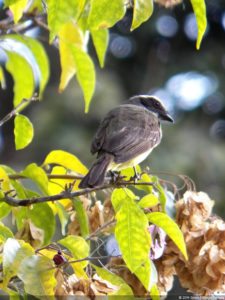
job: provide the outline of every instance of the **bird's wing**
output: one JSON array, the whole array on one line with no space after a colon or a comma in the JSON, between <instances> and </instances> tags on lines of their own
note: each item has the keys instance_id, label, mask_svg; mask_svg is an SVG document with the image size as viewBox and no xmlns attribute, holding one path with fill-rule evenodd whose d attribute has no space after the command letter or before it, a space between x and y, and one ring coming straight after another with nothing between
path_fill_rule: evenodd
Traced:
<instances>
[{"instance_id":1,"label":"bird's wing","mask_svg":"<svg viewBox=\"0 0 225 300\"><path fill-rule=\"evenodd\" d=\"M133 105L122 105L117 108L109 112L105 119L101 123L93 141L91 149L92 153L101 152L101 151L113 154L115 157L115 162L125 162L147 151L151 148L153 148L160 142L161 134L160 126L157 118L151 113L144 108Z\"/></svg>"}]
</instances>

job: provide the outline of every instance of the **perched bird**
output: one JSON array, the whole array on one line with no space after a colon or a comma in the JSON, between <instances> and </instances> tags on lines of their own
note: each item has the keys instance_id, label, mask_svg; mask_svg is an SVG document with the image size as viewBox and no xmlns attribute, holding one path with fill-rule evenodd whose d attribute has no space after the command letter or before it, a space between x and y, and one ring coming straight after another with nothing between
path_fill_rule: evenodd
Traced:
<instances>
[{"instance_id":1,"label":"perched bird","mask_svg":"<svg viewBox=\"0 0 225 300\"><path fill-rule=\"evenodd\" d=\"M125 103L109 111L100 124L92 142L91 149L91 153L93 154L97 153L97 158L86 176L81 181L78 188L95 187L103 184L107 171L119 171L128 167L134 167L145 159L156 146L160 143L162 136L160 121L162 120L170 122L173 122L173 120L159 99L154 96L146 95L139 95L131 98Z\"/></svg>"}]
</instances>

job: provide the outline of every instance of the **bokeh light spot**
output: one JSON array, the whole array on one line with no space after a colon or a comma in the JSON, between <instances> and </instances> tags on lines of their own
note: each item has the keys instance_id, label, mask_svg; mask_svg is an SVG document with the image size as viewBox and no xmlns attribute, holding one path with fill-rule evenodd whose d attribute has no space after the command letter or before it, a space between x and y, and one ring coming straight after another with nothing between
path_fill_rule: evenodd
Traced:
<instances>
[{"instance_id":1,"label":"bokeh light spot","mask_svg":"<svg viewBox=\"0 0 225 300\"><path fill-rule=\"evenodd\" d=\"M157 21L156 22L156 29L158 32L160 34L165 37L171 37L175 36L178 30L178 24L175 18L171 16L167 15L162 15L164 16L159 17Z\"/></svg>"}]
</instances>

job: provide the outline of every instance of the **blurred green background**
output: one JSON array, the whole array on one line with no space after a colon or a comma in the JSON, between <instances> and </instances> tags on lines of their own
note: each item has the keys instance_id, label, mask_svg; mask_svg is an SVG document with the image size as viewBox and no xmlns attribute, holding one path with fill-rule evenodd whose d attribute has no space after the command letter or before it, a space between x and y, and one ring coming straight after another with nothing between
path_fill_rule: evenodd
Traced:
<instances>
[{"instance_id":1,"label":"blurred green background","mask_svg":"<svg viewBox=\"0 0 225 300\"><path fill-rule=\"evenodd\" d=\"M99 68L96 56L91 44L90 52L95 61L97 70L97 80L96 91L88 114L84 114L84 106L81 90L74 78L69 86L62 94L58 93L60 70L59 58L57 48L43 42L50 58L51 77L42 102L31 105L24 113L30 117L34 125L35 131L35 137L31 145L23 150L15 151L13 139L13 119L0 130L0 152L1 164L7 164L19 171L29 163L34 162L41 163L50 150L63 149L76 155L85 164L89 167L94 159L88 150L93 136L101 119L109 110L135 94L154 94L160 97L176 121L174 125L163 125L163 139L161 144L142 165L147 166L154 172L164 171L177 174L185 174L191 177L195 182L198 190L206 191L216 202L216 212L225 217L225 83L225 1L206 1L207 7L208 27L199 52L195 47L197 31L195 18L191 7L188 1L170 9L166 9L156 4L153 15L149 21L133 32L129 31L133 12L128 11L124 19L113 28L110 33L110 42L106 57L106 64L104 69ZM0 91L1 118L12 109L12 89L13 83L9 75L7 80L8 88ZM33 28L25 34L33 36L38 36L47 41L46 33L37 28Z\"/></svg>"}]
</instances>

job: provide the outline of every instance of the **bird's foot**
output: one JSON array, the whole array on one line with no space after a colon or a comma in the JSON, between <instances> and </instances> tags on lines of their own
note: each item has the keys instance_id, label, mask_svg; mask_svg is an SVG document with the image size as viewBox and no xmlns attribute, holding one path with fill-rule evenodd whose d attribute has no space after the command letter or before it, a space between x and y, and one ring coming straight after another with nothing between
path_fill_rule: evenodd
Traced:
<instances>
[{"instance_id":1,"label":"bird's foot","mask_svg":"<svg viewBox=\"0 0 225 300\"><path fill-rule=\"evenodd\" d=\"M134 184L138 182L141 178L142 177L142 173L138 173L135 167L133 167L134 171L134 176L132 176L130 177L130 181L133 181L134 183Z\"/></svg>"},{"instance_id":2,"label":"bird's foot","mask_svg":"<svg viewBox=\"0 0 225 300\"><path fill-rule=\"evenodd\" d=\"M112 184L116 184L120 182L122 179L123 181L124 176L120 175L120 172L114 171L110 171L111 180L110 180Z\"/></svg>"}]
</instances>

